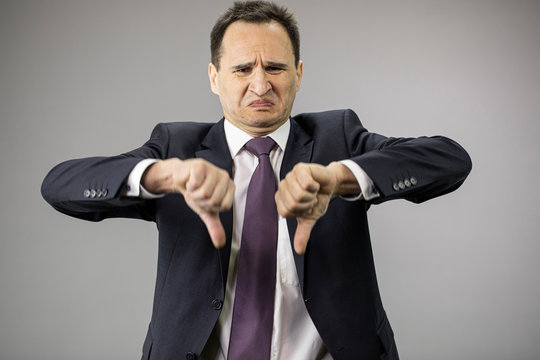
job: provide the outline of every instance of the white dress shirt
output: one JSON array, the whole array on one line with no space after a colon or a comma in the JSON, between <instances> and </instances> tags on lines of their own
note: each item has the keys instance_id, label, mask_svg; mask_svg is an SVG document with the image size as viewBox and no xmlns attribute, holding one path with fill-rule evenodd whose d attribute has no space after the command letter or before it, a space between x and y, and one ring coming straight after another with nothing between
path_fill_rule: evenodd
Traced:
<instances>
[{"instance_id":1,"label":"white dress shirt","mask_svg":"<svg viewBox=\"0 0 540 360\"><path fill-rule=\"evenodd\" d=\"M332 359L325 346L308 313L304 303L292 251L291 243L285 218L279 217L278 230L274 316L271 350L271 360L303 359L310 360L316 359L323 360ZM252 137L225 120L225 135L233 162L233 180L236 186L233 208L233 228L230 258L225 297L221 314L201 357L206 360L223 360L227 358L237 277L237 259L241 241L247 191L251 176L258 164L258 158L243 147ZM270 153L270 159L278 184L281 165L290 130L290 121L287 122L269 136L278 144ZM146 191L139 183L145 169L157 160L146 159L140 162L132 171L127 181L127 196L139 196L145 198L152 198L157 196ZM346 200L355 200L361 198L369 199L379 196L370 178L357 164L348 159L341 162L352 171L361 187L362 193Z\"/></svg>"},{"instance_id":2,"label":"white dress shirt","mask_svg":"<svg viewBox=\"0 0 540 360\"><path fill-rule=\"evenodd\" d=\"M278 230L275 297L273 330L271 346L271 359L331 359L305 307L296 270L285 217L279 217ZM229 122L225 120L225 134L233 162L233 179L236 186L233 209L233 229L228 277L223 308L211 338L201 357L206 360L225 360L227 356L234 303L237 275L237 268L238 252L240 247L247 191L251 176L258 164L258 158L244 148L245 143L253 138L234 126ZM269 135L278 145L270 152L270 159L278 184L282 158L289 134L290 122L288 121L273 133Z\"/></svg>"}]
</instances>

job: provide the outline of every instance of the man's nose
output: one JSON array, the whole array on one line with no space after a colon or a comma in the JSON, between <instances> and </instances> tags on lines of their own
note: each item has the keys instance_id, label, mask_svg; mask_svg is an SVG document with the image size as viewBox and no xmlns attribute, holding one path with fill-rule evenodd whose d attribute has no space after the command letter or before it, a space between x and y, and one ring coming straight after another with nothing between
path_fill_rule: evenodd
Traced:
<instances>
[{"instance_id":1,"label":"man's nose","mask_svg":"<svg viewBox=\"0 0 540 360\"><path fill-rule=\"evenodd\" d=\"M271 90L272 86L268 80L266 72L263 68L256 68L254 71L253 77L249 87L249 90L259 96L263 96Z\"/></svg>"}]
</instances>

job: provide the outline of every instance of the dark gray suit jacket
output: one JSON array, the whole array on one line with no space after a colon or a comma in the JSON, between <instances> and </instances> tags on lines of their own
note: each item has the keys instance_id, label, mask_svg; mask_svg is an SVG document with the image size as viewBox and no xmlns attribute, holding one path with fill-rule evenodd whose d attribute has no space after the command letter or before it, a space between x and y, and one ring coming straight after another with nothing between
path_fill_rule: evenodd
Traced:
<instances>
[{"instance_id":1,"label":"dark gray suit jacket","mask_svg":"<svg viewBox=\"0 0 540 360\"><path fill-rule=\"evenodd\" d=\"M381 196L370 203L365 201L348 202L340 198L331 199L327 212L314 226L305 256L294 255L306 307L329 351L335 359L398 359L392 330L385 314L378 291L366 214L370 205L397 198L420 202L453 191L461 185L471 169L470 157L458 144L444 137L390 138L368 132L351 109L304 114L292 118L291 131L285 151L280 175L282 179L298 162L311 162L325 165L333 161L352 159L370 176ZM200 123L173 123L157 125L149 141L140 148L115 157L97 157L67 161L53 168L42 183L42 195L56 209L71 216L94 221L115 217L138 218L156 222L159 229L159 248L157 276L152 316L143 350L143 359L194 359L201 353L217 321L224 297L229 259L232 228L232 211L220 213L228 241L223 249L214 249L202 220L186 205L182 195L170 194L160 199L148 200L121 197L126 178L137 162L146 158L202 158L232 173L232 161L226 142L222 120L216 124ZM296 220L288 219L290 238L294 237Z\"/></svg>"}]
</instances>

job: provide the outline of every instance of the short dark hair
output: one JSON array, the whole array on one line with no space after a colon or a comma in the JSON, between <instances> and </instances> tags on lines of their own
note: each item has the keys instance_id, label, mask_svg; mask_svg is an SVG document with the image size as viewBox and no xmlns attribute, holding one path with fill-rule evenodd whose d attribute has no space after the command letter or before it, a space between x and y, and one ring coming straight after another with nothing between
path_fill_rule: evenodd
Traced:
<instances>
[{"instance_id":1,"label":"short dark hair","mask_svg":"<svg viewBox=\"0 0 540 360\"><path fill-rule=\"evenodd\" d=\"M287 32L291 42L295 59L295 65L298 66L300 55L300 47L299 32L297 22L293 13L286 8L270 2L264 1L244 1L237 2L223 13L216 22L211 32L211 61L219 71L221 56L221 47L223 38L227 28L234 22L239 21L244 21L250 23L261 24L275 21L282 25Z\"/></svg>"}]
</instances>

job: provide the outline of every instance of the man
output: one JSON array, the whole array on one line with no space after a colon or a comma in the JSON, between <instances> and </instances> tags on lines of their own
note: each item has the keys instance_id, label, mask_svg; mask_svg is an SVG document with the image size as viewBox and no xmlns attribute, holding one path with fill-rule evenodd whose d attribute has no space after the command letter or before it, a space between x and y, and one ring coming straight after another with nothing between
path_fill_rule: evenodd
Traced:
<instances>
[{"instance_id":1,"label":"man","mask_svg":"<svg viewBox=\"0 0 540 360\"><path fill-rule=\"evenodd\" d=\"M159 229L159 257L153 313L143 351L143 359L254 359L398 359L392 331L379 297L367 224L366 212L370 205L398 198L419 202L453 191L461 185L472 167L467 153L453 141L442 137L407 139L386 137L368 132L350 109L290 116L296 93L300 87L304 67L299 58L299 35L294 17L285 9L268 2L244 2L235 4L219 18L211 33L212 61L208 68L211 88L221 101L224 119L216 123L170 123L156 126L149 141L140 148L115 157L98 157L67 161L52 169L43 182L42 194L49 203L61 212L94 222L109 217L129 217L155 221ZM265 165L271 176L263 181L281 180L277 191L269 184L251 192L251 182ZM251 140L270 144L263 154L255 154ZM252 200L269 189L272 200ZM261 226L259 234L251 235L254 225ZM259 211L268 212L264 220L257 219ZM245 281L245 276L269 276ZM251 285L249 296L240 291ZM259 309L248 316L246 309ZM258 237L266 239L253 246ZM269 295L259 297L259 289Z\"/></svg>"}]
</instances>

